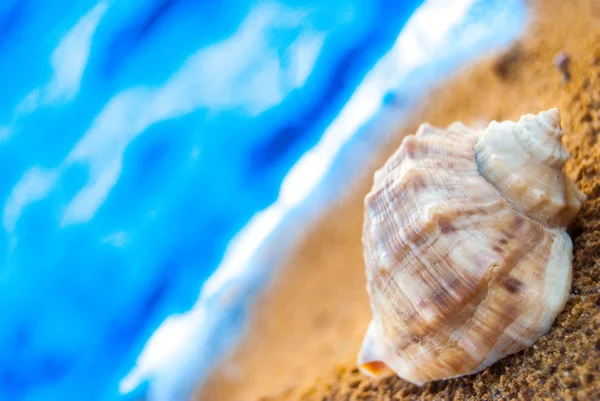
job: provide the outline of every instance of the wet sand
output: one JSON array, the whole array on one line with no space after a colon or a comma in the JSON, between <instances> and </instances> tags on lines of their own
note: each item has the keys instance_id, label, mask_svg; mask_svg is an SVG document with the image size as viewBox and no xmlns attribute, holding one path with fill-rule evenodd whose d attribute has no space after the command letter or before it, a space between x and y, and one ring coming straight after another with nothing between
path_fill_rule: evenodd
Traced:
<instances>
[{"instance_id":1,"label":"wet sand","mask_svg":"<svg viewBox=\"0 0 600 401\"><path fill-rule=\"evenodd\" d=\"M238 348L220 364L204 386L198 390L195 399L205 401L302 400L431 400L454 399L491 400L600 399L600 0L565 1L548 0L529 2L531 18L526 36L504 53L491 57L463 70L433 91L374 157L372 167L324 217L304 234L304 238L286 260L259 300L247 334ZM536 112L556 106L561 110L565 144L572 157L566 169L589 198L570 230L574 243L574 271L571 295L564 312L560 314L550 332L529 349L504 359L476 375L429 384L419 388L395 377L375 381L361 375L355 370L355 359L371 315L366 293L361 241L364 196L370 188L373 169L381 165L398 146L404 136L414 133L421 121L444 127L457 119L470 124L478 121L517 119L523 114ZM558 51L566 51L571 59L569 80L565 82L552 61Z\"/></svg>"}]
</instances>

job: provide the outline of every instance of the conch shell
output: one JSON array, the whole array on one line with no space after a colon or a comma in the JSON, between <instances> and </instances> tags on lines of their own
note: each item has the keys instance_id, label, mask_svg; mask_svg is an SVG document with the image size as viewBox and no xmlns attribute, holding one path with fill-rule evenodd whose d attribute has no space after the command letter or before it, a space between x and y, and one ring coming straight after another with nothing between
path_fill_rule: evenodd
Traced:
<instances>
[{"instance_id":1,"label":"conch shell","mask_svg":"<svg viewBox=\"0 0 600 401\"><path fill-rule=\"evenodd\" d=\"M565 228L578 212L586 197L561 170L569 156L561 141L560 115L556 108L534 115L525 115L517 122L493 122L482 132L471 129L458 122L443 130L423 123L415 135L406 137L397 151L375 175L373 188L366 197L363 241L369 293L373 316L357 361L362 372L375 376L393 373L416 384L475 373L504 357L530 346L549 330L556 317L564 308L571 286L572 244Z\"/></svg>"}]
</instances>

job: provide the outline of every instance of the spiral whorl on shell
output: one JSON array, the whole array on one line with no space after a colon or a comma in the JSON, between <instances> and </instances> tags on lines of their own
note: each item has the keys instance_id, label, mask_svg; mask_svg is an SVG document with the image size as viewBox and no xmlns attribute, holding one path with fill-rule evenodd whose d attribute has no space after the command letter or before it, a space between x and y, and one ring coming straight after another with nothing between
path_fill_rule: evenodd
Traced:
<instances>
[{"instance_id":1,"label":"spiral whorl on shell","mask_svg":"<svg viewBox=\"0 0 600 401\"><path fill-rule=\"evenodd\" d=\"M538 221L551 226L566 226L580 209L582 202L585 198L573 182L564 175L562 169L569 156L561 141L563 133L559 125L560 117L558 109L555 108L535 115L525 115L517 123L509 121L491 123L475 146L476 162L482 175L495 186L518 211Z\"/></svg>"},{"instance_id":2,"label":"spiral whorl on shell","mask_svg":"<svg viewBox=\"0 0 600 401\"><path fill-rule=\"evenodd\" d=\"M357 363L363 372L376 376L392 372L407 380L418 384L477 372L505 356L530 346L547 331L564 306L570 291L572 247L566 228L586 198L561 170L568 156L562 144L558 110L553 109L536 115L523 116L519 122L492 122L482 134L457 122L442 130L423 123L416 135L407 136L398 150L375 175L373 188L365 199L365 216L363 239L369 293L373 315Z\"/></svg>"}]
</instances>

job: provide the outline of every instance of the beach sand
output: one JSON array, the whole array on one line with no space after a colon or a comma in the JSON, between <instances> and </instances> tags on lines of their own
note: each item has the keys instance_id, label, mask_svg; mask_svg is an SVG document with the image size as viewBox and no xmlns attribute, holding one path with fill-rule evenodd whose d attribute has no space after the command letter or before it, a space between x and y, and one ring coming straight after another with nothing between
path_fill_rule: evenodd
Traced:
<instances>
[{"instance_id":1,"label":"beach sand","mask_svg":"<svg viewBox=\"0 0 600 401\"><path fill-rule=\"evenodd\" d=\"M574 267L572 291L564 312L557 319L550 332L529 349L504 359L476 375L428 384L420 388L395 377L376 381L361 375L355 368L355 360L371 314L366 293L361 240L364 196L370 188L373 170L368 171L326 215L305 233L303 239L285 261L258 301L247 334L237 349L221 363L194 398L201 401L308 400L439 400L452 399L491 400L600 399L600 140L600 53L600 0L563 1L562 0L527 2L532 17L525 36L504 53L491 57L463 70L433 90L374 157L373 168L381 165L398 146L404 136L414 133L421 121L444 127L457 119L469 124L483 120L518 119L522 114L533 113L556 106L561 110L565 144L572 156L566 169L589 199L570 229L574 242ZM571 56L570 80L564 82L552 59L562 50Z\"/></svg>"}]
</instances>

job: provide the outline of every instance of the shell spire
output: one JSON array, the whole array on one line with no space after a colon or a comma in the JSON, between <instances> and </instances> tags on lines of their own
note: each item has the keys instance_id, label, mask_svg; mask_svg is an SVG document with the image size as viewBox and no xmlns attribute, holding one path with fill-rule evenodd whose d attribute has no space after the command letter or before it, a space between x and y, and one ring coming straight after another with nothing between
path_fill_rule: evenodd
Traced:
<instances>
[{"instance_id":1,"label":"shell spire","mask_svg":"<svg viewBox=\"0 0 600 401\"><path fill-rule=\"evenodd\" d=\"M530 156L551 167L557 169L561 169L569 158L569 155L562 143L563 132L560 126L560 114L557 108L554 108L535 115L530 114L523 116L515 126L515 136L518 140L520 145L525 149Z\"/></svg>"},{"instance_id":2,"label":"shell spire","mask_svg":"<svg viewBox=\"0 0 600 401\"><path fill-rule=\"evenodd\" d=\"M497 189L518 211L539 222L552 226L567 226L578 212L586 197L565 174L562 169L569 156L561 141L563 134L560 124L560 112L555 108L535 115L529 114L524 116L517 122L508 121L500 122L493 121L483 133L474 148L478 168L481 175Z\"/></svg>"}]
</instances>

